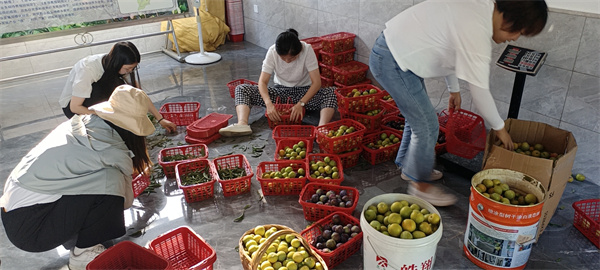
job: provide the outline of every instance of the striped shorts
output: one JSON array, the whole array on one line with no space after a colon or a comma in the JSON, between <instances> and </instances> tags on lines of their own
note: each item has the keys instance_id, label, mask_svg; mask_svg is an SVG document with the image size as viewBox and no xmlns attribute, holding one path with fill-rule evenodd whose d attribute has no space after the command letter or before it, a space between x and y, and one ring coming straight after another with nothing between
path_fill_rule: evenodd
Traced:
<instances>
[{"instance_id":1,"label":"striped shorts","mask_svg":"<svg viewBox=\"0 0 600 270\"><path fill-rule=\"evenodd\" d=\"M275 85L274 87L268 87L268 93L273 104L280 103L297 104L306 93L311 86L295 87L287 87L279 85ZM251 106L259 106L264 107L266 106L261 96L257 85L242 84L235 87L235 102L236 106L241 104ZM305 105L306 110L320 110L326 108L337 108L337 99L334 91L337 87L329 87L325 88L321 88Z\"/></svg>"}]
</instances>

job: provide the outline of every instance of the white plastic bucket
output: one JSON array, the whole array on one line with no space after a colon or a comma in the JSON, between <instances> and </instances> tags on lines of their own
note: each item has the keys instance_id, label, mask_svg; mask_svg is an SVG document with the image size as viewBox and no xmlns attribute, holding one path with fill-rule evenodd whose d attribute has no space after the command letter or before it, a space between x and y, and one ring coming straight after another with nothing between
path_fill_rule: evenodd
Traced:
<instances>
[{"instance_id":1,"label":"white plastic bucket","mask_svg":"<svg viewBox=\"0 0 600 270\"><path fill-rule=\"evenodd\" d=\"M431 213L440 214L433 205L417 197L405 194L393 193L388 193L374 197L368 201L363 208L360 217L360 223L363 234L363 249L364 269L377 269L381 270L392 269L432 269L435 259L435 255L438 243L442 236L443 226L443 217L441 220L438 230L432 234L426 237L418 239L401 239L385 235L371 227L364 217L364 211L371 205L375 205L382 201L390 205L396 201L407 200L410 204L415 203L426 209Z\"/></svg>"}]
</instances>

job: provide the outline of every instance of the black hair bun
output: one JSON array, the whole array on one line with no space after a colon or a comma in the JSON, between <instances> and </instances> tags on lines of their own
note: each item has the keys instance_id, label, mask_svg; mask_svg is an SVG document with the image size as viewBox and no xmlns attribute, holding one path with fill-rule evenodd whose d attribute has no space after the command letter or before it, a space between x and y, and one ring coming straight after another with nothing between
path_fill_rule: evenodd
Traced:
<instances>
[{"instance_id":1,"label":"black hair bun","mask_svg":"<svg viewBox=\"0 0 600 270\"><path fill-rule=\"evenodd\" d=\"M290 28L286 30L286 32L290 32L297 36L297 37L299 36L298 32L294 29L292 28Z\"/></svg>"}]
</instances>

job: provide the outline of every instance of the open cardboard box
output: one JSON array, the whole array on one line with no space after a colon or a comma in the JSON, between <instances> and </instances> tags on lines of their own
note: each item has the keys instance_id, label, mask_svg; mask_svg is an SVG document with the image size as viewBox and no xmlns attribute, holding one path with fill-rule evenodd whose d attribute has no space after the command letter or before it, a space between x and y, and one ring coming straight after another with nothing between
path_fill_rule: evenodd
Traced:
<instances>
[{"instance_id":1,"label":"open cardboard box","mask_svg":"<svg viewBox=\"0 0 600 270\"><path fill-rule=\"evenodd\" d=\"M483 159L483 169L499 168L517 171L527 174L531 176L542 183L547 190L546 200L543 207L539 223L538 231L536 237L536 241L549 223L558 205L571 173L577 149L577 144L572 133L544 123L514 119L507 119L505 122L505 127L514 142L527 142L532 146L538 143L542 144L546 151L562 154L562 156L555 161L526 155L507 150L500 146L501 142L496 137L495 132L489 132L486 143L485 151Z\"/></svg>"}]
</instances>

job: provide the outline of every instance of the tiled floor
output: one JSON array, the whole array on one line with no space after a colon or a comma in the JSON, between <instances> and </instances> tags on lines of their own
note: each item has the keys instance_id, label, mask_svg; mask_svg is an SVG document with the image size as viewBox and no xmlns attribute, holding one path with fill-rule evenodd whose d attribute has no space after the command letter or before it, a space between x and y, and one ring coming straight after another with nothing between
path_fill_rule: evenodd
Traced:
<instances>
[{"instance_id":1,"label":"tiled floor","mask_svg":"<svg viewBox=\"0 0 600 270\"><path fill-rule=\"evenodd\" d=\"M130 240L143 246L159 235L179 226L189 225L217 251L216 269L242 269L236 247L241 234L259 224L283 224L299 232L310 224L304 218L297 196L268 196L261 199L258 182L253 178L251 193L225 198L217 184L214 199L188 204L184 199L174 180L162 178L156 193L141 195L126 212L127 235L115 241ZM223 57L220 62L205 66L196 66L178 63L160 52L143 56L140 72L143 86L158 107L165 102L200 101L200 116L213 112L234 114L234 103L225 84L233 79L244 78L257 81L266 50L249 43L228 43L218 50ZM2 83L0 90L0 119L2 140L0 144L0 183L2 187L9 173L22 157L53 128L65 119L58 105L57 100L67 75L66 71ZM533 247L526 269L600 269L600 252L572 224L573 214L572 203L585 198L599 198L599 187L589 181L569 183L549 227ZM481 162L481 154L472 161L458 159L446 154L439 158L437 167L445 173L443 184L459 197L459 202L454 206L439 208L444 223L443 236L438 245L434 269L478 269L475 265L465 257L462 250L464 233L469 209L468 202L470 178ZM341 184L359 189L360 199L353 216L358 217L363 206L371 197L386 193L406 193L407 183L401 179L392 161L372 166L363 161L357 166L344 171L345 181ZM60 247L46 252L34 254L19 250L9 242L3 229L0 229L0 269L67 269L68 251ZM272 160L275 147L270 130L261 110L254 110L253 136L234 139L220 139L209 145L210 159L233 152L243 153L235 145L243 144L259 146L266 145L261 157L253 158L250 153L245 153L254 169L262 161ZM368 269L363 265L362 250L334 269ZM168 135L172 146L184 141L185 129L180 127L177 135ZM250 205L242 222L232 221L241 214L244 205ZM306 119L308 124L318 122L313 114ZM150 149L154 159L161 147Z\"/></svg>"}]
</instances>

